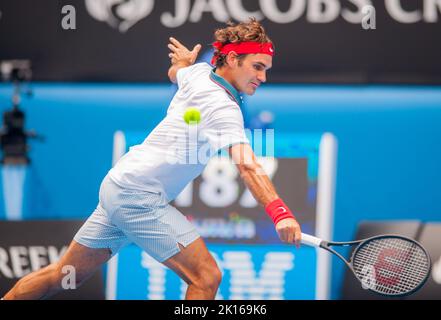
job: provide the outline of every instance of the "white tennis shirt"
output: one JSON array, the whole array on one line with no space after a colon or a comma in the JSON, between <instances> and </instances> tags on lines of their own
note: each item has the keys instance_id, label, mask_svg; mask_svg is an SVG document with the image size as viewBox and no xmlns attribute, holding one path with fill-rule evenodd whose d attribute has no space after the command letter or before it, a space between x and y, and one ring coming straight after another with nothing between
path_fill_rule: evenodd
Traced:
<instances>
[{"instance_id":1,"label":"white tennis shirt","mask_svg":"<svg viewBox=\"0 0 441 320\"><path fill-rule=\"evenodd\" d=\"M241 98L236 89L224 79L213 72L212 67L206 63L199 63L186 68L179 69L177 73L178 90L170 103L166 116L155 128L141 144L131 147L109 172L110 178L124 188L164 193L169 201L174 200L189 182L201 174L209 158L217 154L219 150L240 143L250 143L245 134L243 116L240 108ZM197 107L201 114L201 122L197 125L188 125L182 118L187 107Z\"/></svg>"}]
</instances>

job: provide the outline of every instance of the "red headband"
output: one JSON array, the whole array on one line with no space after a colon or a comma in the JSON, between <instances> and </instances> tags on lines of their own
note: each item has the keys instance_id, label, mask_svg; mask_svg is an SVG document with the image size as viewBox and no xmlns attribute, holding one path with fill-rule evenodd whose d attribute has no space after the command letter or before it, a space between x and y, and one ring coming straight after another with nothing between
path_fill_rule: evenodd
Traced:
<instances>
[{"instance_id":1,"label":"red headband","mask_svg":"<svg viewBox=\"0 0 441 320\"><path fill-rule=\"evenodd\" d=\"M223 46L222 43L217 41L213 43L213 47L218 49L221 54L227 54L232 51L236 52L238 54L266 54L274 57L274 46L270 43L248 42L230 43ZM211 63L215 66L218 56L213 56Z\"/></svg>"}]
</instances>

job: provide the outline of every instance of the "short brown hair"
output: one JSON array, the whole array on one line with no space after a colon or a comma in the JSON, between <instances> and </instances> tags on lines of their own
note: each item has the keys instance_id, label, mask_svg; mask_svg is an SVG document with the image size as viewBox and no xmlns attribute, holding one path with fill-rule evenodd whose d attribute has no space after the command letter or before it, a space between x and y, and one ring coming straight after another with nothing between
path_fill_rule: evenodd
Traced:
<instances>
[{"instance_id":1,"label":"short brown hair","mask_svg":"<svg viewBox=\"0 0 441 320\"><path fill-rule=\"evenodd\" d=\"M265 30L261 24L254 18L250 18L249 22L243 22L235 24L231 21L227 23L228 27L221 29L217 29L214 34L215 41L217 41L225 45L231 43L238 43L248 41L263 43L272 43L271 39L267 35ZM219 51L216 47L213 55L217 58L216 63L216 68L219 68L225 65L226 61L226 55L219 52ZM245 54L243 55L239 55L239 58L242 59L247 55Z\"/></svg>"}]
</instances>

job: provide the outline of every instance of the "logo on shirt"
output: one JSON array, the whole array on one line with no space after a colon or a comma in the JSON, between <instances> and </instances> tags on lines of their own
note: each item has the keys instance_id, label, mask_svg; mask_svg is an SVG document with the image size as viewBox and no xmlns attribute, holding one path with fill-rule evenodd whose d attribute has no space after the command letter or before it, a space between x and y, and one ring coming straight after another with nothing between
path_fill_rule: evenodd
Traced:
<instances>
[{"instance_id":1,"label":"logo on shirt","mask_svg":"<svg viewBox=\"0 0 441 320\"><path fill-rule=\"evenodd\" d=\"M119 30L122 34L125 32L142 19L149 15L152 11L154 6L154 0L86 0L85 2L86 8L90 15L98 21L107 22L112 27Z\"/></svg>"}]
</instances>

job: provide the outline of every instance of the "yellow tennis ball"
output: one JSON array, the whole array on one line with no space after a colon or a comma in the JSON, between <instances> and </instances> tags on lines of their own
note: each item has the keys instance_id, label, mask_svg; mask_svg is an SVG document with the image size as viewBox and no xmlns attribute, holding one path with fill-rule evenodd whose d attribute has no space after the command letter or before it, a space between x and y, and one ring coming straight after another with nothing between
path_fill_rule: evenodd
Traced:
<instances>
[{"instance_id":1,"label":"yellow tennis ball","mask_svg":"<svg viewBox=\"0 0 441 320\"><path fill-rule=\"evenodd\" d=\"M186 109L183 117L185 122L190 125L193 124L197 124L200 122L201 118L200 112L197 108L193 107L190 107Z\"/></svg>"}]
</instances>

